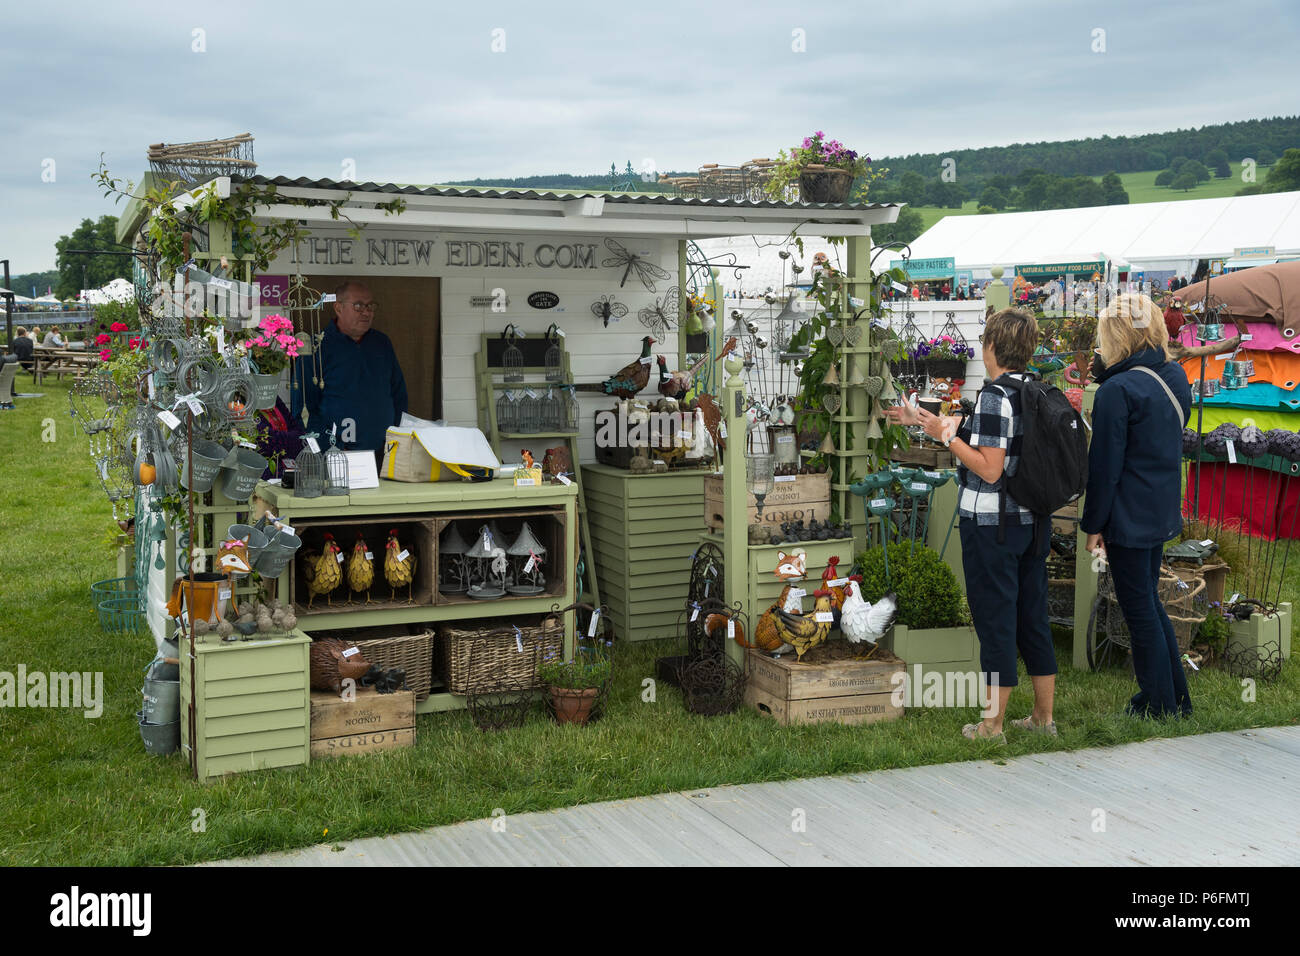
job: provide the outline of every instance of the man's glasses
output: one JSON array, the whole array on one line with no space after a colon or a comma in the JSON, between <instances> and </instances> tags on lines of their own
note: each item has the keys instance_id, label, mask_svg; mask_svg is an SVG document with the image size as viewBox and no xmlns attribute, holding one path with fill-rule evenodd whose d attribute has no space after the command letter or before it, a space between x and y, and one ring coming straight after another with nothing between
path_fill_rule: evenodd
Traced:
<instances>
[{"instance_id":1,"label":"man's glasses","mask_svg":"<svg viewBox=\"0 0 1300 956\"><path fill-rule=\"evenodd\" d=\"M359 312L369 312L374 313L377 309L377 304L374 302L367 302L363 303L359 302L353 302L349 304L353 310Z\"/></svg>"}]
</instances>

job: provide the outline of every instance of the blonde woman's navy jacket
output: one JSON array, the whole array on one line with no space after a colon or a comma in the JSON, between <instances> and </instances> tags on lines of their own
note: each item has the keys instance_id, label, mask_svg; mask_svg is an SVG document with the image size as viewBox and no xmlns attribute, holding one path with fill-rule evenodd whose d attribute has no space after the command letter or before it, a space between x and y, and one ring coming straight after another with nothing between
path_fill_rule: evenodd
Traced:
<instances>
[{"instance_id":1,"label":"blonde woman's navy jacket","mask_svg":"<svg viewBox=\"0 0 1300 956\"><path fill-rule=\"evenodd\" d=\"M1181 532L1182 431L1191 407L1191 388L1181 366L1167 360L1161 350L1145 348L1111 368L1093 366L1099 386L1094 401L1089 462L1089 477L1081 526L1085 533L1100 533L1106 543L1131 548L1148 548L1163 544ZM1180 419L1161 384L1136 368L1149 367L1170 387L1182 413Z\"/></svg>"}]
</instances>

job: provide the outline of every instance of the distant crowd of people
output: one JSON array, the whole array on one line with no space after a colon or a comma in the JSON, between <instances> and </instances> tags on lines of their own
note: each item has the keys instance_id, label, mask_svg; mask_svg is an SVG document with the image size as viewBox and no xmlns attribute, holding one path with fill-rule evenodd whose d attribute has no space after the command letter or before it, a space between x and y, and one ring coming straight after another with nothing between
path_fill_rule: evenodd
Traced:
<instances>
[{"instance_id":1,"label":"distant crowd of people","mask_svg":"<svg viewBox=\"0 0 1300 956\"><path fill-rule=\"evenodd\" d=\"M44 331L38 326L33 326L30 330L23 326L16 327L14 340L9 345L7 350L9 354L16 356L19 363L27 372L33 369L33 356L36 349L44 349L63 348L83 351L86 347L84 340L68 340L62 333L59 326L55 325Z\"/></svg>"}]
</instances>

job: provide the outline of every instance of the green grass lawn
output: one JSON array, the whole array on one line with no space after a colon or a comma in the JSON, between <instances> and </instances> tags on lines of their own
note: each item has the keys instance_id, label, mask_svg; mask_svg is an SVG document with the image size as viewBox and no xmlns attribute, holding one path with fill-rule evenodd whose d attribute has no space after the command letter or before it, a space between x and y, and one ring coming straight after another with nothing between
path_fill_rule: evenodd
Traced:
<instances>
[{"instance_id":1,"label":"green grass lawn","mask_svg":"<svg viewBox=\"0 0 1300 956\"><path fill-rule=\"evenodd\" d=\"M135 720L143 672L154 651L148 635L118 636L101 633L89 597L90 582L115 575L112 555L103 544L109 509L92 475L83 437L67 414L66 386L49 382L43 399L19 400L18 411L0 412L0 453L8 478L0 536L4 586L0 591L0 669L103 671L105 687L104 715L93 720L71 710L0 709L0 865L133 865L180 864L354 839L488 817L496 807L510 814L676 790L1119 744L1150 738L1296 723L1300 709L1300 668L1291 662L1277 683L1260 686L1256 703L1243 703L1240 682L1217 670L1191 675L1196 714L1184 723L1141 722L1120 715L1135 687L1125 668L1097 674L1069 670L1069 643L1057 640L1062 669L1057 700L1058 740L1012 733L1005 751L962 740L959 727L977 716L974 710L912 710L896 722L855 727L828 725L783 728L752 711L713 719L687 715L676 690L660 685L654 702L643 701L643 683L665 646L621 645L616 648L616 683L608 717L590 728L560 728L538 713L520 730L494 734L477 732L466 713L420 716L415 748L363 758L316 762L306 768L245 774L212 784L194 783L180 755L159 759L144 754ZM1012 696L1012 717L1029 711L1027 682ZM55 421L56 442L41 442L42 420ZM198 833L193 823L200 809L207 825ZM34 390L23 374L18 389ZM1290 591L1300 579L1298 560Z\"/></svg>"}]
</instances>

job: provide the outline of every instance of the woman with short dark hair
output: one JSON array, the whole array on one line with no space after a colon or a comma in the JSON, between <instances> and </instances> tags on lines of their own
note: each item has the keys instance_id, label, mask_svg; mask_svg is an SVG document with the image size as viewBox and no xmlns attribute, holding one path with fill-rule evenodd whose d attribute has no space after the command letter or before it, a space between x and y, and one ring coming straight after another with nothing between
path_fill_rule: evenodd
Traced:
<instances>
[{"instance_id":1,"label":"woman with short dark hair","mask_svg":"<svg viewBox=\"0 0 1300 956\"><path fill-rule=\"evenodd\" d=\"M950 417L944 419L908 405L889 409L887 415L894 424L922 424L927 434L948 446L961 465L958 470L960 528L967 599L980 645L981 667L991 694L981 723L965 725L963 735L970 739L997 739L1004 742L1004 717L1011 691L1018 682L1017 650L1023 659L1034 689L1033 714L1011 723L1016 728L1057 735L1053 712L1056 660L1048 619L1046 558L1050 545L1050 516L1039 518L1015 501L1002 487L1003 476L1017 473L1023 430L1019 389L1007 381L1013 376L1028 378L1027 365L1039 342L1036 318L1021 309L1010 307L988 317L982 337L983 357L990 381L977 395L974 414L964 422Z\"/></svg>"},{"instance_id":2,"label":"woman with short dark hair","mask_svg":"<svg viewBox=\"0 0 1300 956\"><path fill-rule=\"evenodd\" d=\"M1167 325L1163 314L1149 297L1125 292L1098 314L1099 350L1092 375L1099 384L1094 400L1087 491L1080 526L1087 535L1088 552L1105 555L1130 635L1131 656L1139 690L1128 703L1128 713L1138 716L1189 716L1193 710L1175 634L1158 592L1164 545L1181 532L1182 431L1191 407L1191 390L1185 373L1169 357Z\"/></svg>"}]
</instances>

